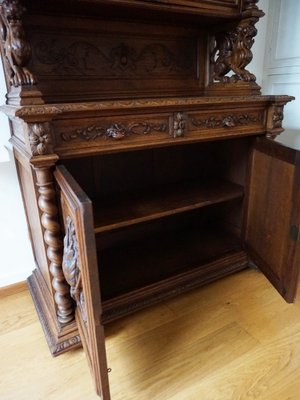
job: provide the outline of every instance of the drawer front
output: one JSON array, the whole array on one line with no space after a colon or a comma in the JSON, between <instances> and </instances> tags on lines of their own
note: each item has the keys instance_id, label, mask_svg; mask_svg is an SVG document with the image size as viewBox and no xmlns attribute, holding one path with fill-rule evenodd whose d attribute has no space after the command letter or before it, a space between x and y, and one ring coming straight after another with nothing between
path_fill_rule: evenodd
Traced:
<instances>
[{"instance_id":1,"label":"drawer front","mask_svg":"<svg viewBox=\"0 0 300 400\"><path fill-rule=\"evenodd\" d=\"M239 110L205 111L196 111L135 115L117 116L72 120L54 121L54 127L56 152L60 155L72 156L79 153L106 152L154 146L167 145L192 141L210 140L216 138L236 137L254 134L263 133L265 125L265 109L240 109Z\"/></svg>"}]
</instances>

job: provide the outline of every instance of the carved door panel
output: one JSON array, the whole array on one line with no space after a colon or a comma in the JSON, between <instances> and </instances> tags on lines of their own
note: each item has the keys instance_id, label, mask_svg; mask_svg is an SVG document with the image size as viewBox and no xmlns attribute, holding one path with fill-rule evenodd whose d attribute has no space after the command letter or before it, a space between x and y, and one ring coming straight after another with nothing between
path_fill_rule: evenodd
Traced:
<instances>
[{"instance_id":1,"label":"carved door panel","mask_svg":"<svg viewBox=\"0 0 300 400\"><path fill-rule=\"evenodd\" d=\"M300 152L282 145L274 141L263 138L256 141L252 155L249 184L246 218L245 241L250 257L266 276L287 302L292 302L296 294L300 263L300 236L299 232L300 220Z\"/></svg>"},{"instance_id":2,"label":"carved door panel","mask_svg":"<svg viewBox=\"0 0 300 400\"><path fill-rule=\"evenodd\" d=\"M61 191L60 193L61 205L65 228L63 266L63 270L67 281L71 287L70 293L76 304L76 319L84 349L86 353L95 384L97 393L101 396L103 400L110 400L105 344L104 330L101 321L102 308L101 303L99 278L94 231L93 220L92 203L73 178L63 166L59 166L55 173L55 177Z\"/></svg>"}]
</instances>

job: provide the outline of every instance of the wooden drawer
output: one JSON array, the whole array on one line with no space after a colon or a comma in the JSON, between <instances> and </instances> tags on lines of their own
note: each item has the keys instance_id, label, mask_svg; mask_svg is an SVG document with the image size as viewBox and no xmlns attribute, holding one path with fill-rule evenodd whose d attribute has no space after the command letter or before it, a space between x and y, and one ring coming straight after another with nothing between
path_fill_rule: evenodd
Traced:
<instances>
[{"instance_id":1,"label":"wooden drawer","mask_svg":"<svg viewBox=\"0 0 300 400\"><path fill-rule=\"evenodd\" d=\"M143 148L150 145L154 147L185 142L244 136L262 133L265 125L265 110L260 108L246 109L241 108L237 111L230 109L219 111L197 111L134 115L120 115L105 117L73 120L74 122L67 120L60 120L53 123L55 132L56 152L61 155L67 156L81 152L107 152L125 149Z\"/></svg>"}]
</instances>

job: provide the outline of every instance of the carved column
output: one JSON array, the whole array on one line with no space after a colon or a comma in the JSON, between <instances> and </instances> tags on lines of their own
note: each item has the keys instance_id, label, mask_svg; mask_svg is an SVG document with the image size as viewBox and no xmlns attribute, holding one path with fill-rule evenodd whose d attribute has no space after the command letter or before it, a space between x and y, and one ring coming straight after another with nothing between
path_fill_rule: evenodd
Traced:
<instances>
[{"instance_id":1,"label":"carved column","mask_svg":"<svg viewBox=\"0 0 300 400\"><path fill-rule=\"evenodd\" d=\"M54 290L54 297L57 308L57 314L58 320L62 325L71 322L74 318L74 310L73 303L69 294L70 288L65 279L62 269L62 252L63 246L60 225L58 218L58 209L56 203L56 193L54 188L53 177L50 165L45 166L33 166L36 173L38 190L39 192L38 204L42 213L41 218L41 223L44 229L44 240L47 246L47 254L50 264L49 269L52 276L52 286Z\"/></svg>"}]
</instances>

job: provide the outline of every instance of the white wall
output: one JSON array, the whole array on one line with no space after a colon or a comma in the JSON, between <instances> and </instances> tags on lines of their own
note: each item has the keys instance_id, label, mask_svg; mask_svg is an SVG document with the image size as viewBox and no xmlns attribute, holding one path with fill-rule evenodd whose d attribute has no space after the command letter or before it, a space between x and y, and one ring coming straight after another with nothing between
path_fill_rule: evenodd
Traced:
<instances>
[{"instance_id":1,"label":"white wall","mask_svg":"<svg viewBox=\"0 0 300 400\"><path fill-rule=\"evenodd\" d=\"M264 70L265 48L268 22L269 18L268 12L269 4L270 0L260 0L258 4L259 8L265 12L265 16L259 20L259 22L255 25L259 32L255 38L255 42L252 49L253 55L253 59L247 68L250 72L254 73L257 79L257 83L262 87L263 80Z\"/></svg>"},{"instance_id":2,"label":"white wall","mask_svg":"<svg viewBox=\"0 0 300 400\"><path fill-rule=\"evenodd\" d=\"M26 220L21 197L14 159L11 147L8 141L10 135L8 122L6 116L0 112L0 287L25 280L34 268L34 263L33 256L28 234ZM1 65L0 72L0 103L4 104L6 91L2 67Z\"/></svg>"},{"instance_id":3,"label":"white wall","mask_svg":"<svg viewBox=\"0 0 300 400\"><path fill-rule=\"evenodd\" d=\"M263 92L270 94L288 94L296 97L296 100L290 103L285 107L284 122L285 132L279 136L277 140L291 147L300 149L300 44L300 4L299 0L271 0L269 6L268 31L266 46L266 51L263 84Z\"/></svg>"},{"instance_id":4,"label":"white wall","mask_svg":"<svg viewBox=\"0 0 300 400\"><path fill-rule=\"evenodd\" d=\"M0 163L0 256L1 261L0 268L0 287L24 280L31 272L34 267L34 263L31 246L28 235L24 211L22 206L22 202L11 147L8 142L9 134L7 119L2 113L0 116L0 125L1 129L0 138L0 160L8 160ZM258 84L262 84L266 33L267 29L267 14L258 24L258 34L253 49L254 56L253 60L249 66L249 70L256 75ZM0 102L2 105L5 101L5 87L2 68L0 66ZM268 8L269 0L261 0L259 5L265 12ZM10 149L5 153L3 145Z\"/></svg>"}]
</instances>

